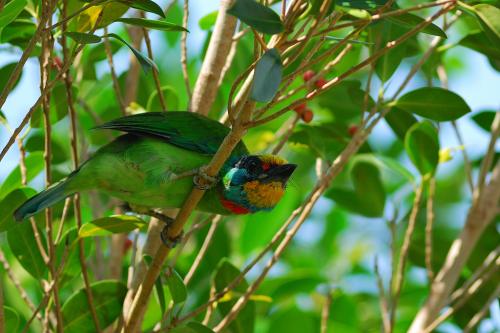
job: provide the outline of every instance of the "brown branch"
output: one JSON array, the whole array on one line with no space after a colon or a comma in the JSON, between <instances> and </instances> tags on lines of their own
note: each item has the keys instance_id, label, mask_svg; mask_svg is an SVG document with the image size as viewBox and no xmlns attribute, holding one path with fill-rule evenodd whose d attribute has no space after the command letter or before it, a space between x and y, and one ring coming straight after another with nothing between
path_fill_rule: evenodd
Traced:
<instances>
[{"instance_id":1,"label":"brown branch","mask_svg":"<svg viewBox=\"0 0 500 333\"><path fill-rule=\"evenodd\" d=\"M394 327L395 323L395 317L398 303L404 280L405 270L407 259L413 233L415 228L416 222L424 187L424 182L423 179L416 192L411 213L409 219L408 226L406 230L403 243L401 248L401 252L399 257L395 279L394 293L393 295L391 307L391 315L390 319L391 327L391 332Z\"/></svg>"},{"instance_id":2,"label":"brown branch","mask_svg":"<svg viewBox=\"0 0 500 333\"><path fill-rule=\"evenodd\" d=\"M169 248L163 246L158 249L155 255L143 282L139 288L136 296L132 304L131 310L125 318L125 332L135 332L139 324L139 320L144 312L153 286L161 270L163 263L170 252ZM233 149L240 141L246 131L241 124L249 119L250 115L254 108L254 102L247 101L244 108L240 114L237 122L226 137L208 165L205 168L204 172L210 176L215 176L223 165ZM167 237L173 239L179 236L185 223L193 210L198 204L205 192L202 188L194 187L185 201L176 218L168 230ZM202 177L200 186L206 181Z\"/></svg>"},{"instance_id":3,"label":"brown branch","mask_svg":"<svg viewBox=\"0 0 500 333\"><path fill-rule=\"evenodd\" d=\"M195 272L199 266L208 249L209 245L210 245L215 234L217 228L221 219L221 215L217 215L212 221L212 223L203 243L192 265L187 273L184 278L184 284L187 286L191 280Z\"/></svg>"},{"instance_id":4,"label":"brown branch","mask_svg":"<svg viewBox=\"0 0 500 333\"><path fill-rule=\"evenodd\" d=\"M330 290L326 296L325 294L325 298L321 314L321 325L320 332L323 333L327 333L328 327L328 320L330 312L330 308L332 301L332 295Z\"/></svg>"},{"instance_id":5,"label":"brown branch","mask_svg":"<svg viewBox=\"0 0 500 333\"><path fill-rule=\"evenodd\" d=\"M382 278L379 271L378 258L375 258L374 268L379 294L379 300L381 312L382 321L384 330L385 333L391 333L390 312L388 302L385 294L383 282Z\"/></svg>"},{"instance_id":6,"label":"brown branch","mask_svg":"<svg viewBox=\"0 0 500 333\"><path fill-rule=\"evenodd\" d=\"M452 244L446 258L445 262L433 282L429 296L426 302L420 310L414 320L409 330L410 333L422 332L423 329L431 324L445 304L450 294L457 282L463 268L482 233L495 217L497 204L500 197L500 163L497 164L494 169L489 183L484 186L480 194L473 203L468 213L464 227L458 238Z\"/></svg>"},{"instance_id":7,"label":"brown branch","mask_svg":"<svg viewBox=\"0 0 500 333\"><path fill-rule=\"evenodd\" d=\"M236 25L236 17L229 15L226 11L232 5L232 0L222 0L214 29L205 58L202 65L199 76L194 87L191 101L190 110L204 115L208 115L216 96L217 90L217 85L213 83L220 81L219 80L228 55L230 51L232 42L232 38Z\"/></svg>"},{"instance_id":8,"label":"brown branch","mask_svg":"<svg viewBox=\"0 0 500 333\"><path fill-rule=\"evenodd\" d=\"M183 26L186 30L183 31L181 37L181 65L188 98L188 104L189 106L192 96L191 86L190 84L188 68L187 61L187 38L188 32L187 32L189 13L189 0L184 0L184 4L183 9L184 12L183 17Z\"/></svg>"},{"instance_id":9,"label":"brown branch","mask_svg":"<svg viewBox=\"0 0 500 333\"><path fill-rule=\"evenodd\" d=\"M480 321L485 317L488 312L490 305L496 300L497 300L500 295L500 283L499 283L494 291L482 307L472 318L467 324L464 328L463 333L467 333L471 332Z\"/></svg>"},{"instance_id":10,"label":"brown branch","mask_svg":"<svg viewBox=\"0 0 500 333\"><path fill-rule=\"evenodd\" d=\"M116 98L121 111L122 115L126 115L126 105L123 99L119 82L116 73L114 65L113 56L111 46L109 41L107 27L104 27L104 41L105 51L109 67Z\"/></svg>"},{"instance_id":11,"label":"brown branch","mask_svg":"<svg viewBox=\"0 0 500 333\"><path fill-rule=\"evenodd\" d=\"M21 297L21 298L32 312L35 312L36 309L34 304L33 303L30 299L25 290L21 285L20 281L17 279L4 255L3 251L0 248L0 262L2 263L3 267L7 274L7 275L15 287L18 291ZM41 322L43 321L42 315L38 314L37 314L36 318Z\"/></svg>"},{"instance_id":12,"label":"brown branch","mask_svg":"<svg viewBox=\"0 0 500 333\"><path fill-rule=\"evenodd\" d=\"M157 91L157 92L161 107L162 107L162 111L167 111L167 107L165 99L163 93L160 80L159 77L159 70L157 67L153 66L152 71L153 77ZM143 34L147 49L148 55L151 60L153 60L153 52L151 44L151 41L147 29L143 28Z\"/></svg>"},{"instance_id":13,"label":"brown branch","mask_svg":"<svg viewBox=\"0 0 500 333\"><path fill-rule=\"evenodd\" d=\"M426 212L427 218L425 230L425 261L428 279L430 285L434 278L434 274L432 264L432 234L434 221L435 217L434 210L434 201L436 182L436 180L433 176L429 181L429 187L428 192Z\"/></svg>"},{"instance_id":14,"label":"brown branch","mask_svg":"<svg viewBox=\"0 0 500 333\"><path fill-rule=\"evenodd\" d=\"M60 73L63 77L66 90L66 95L69 113L70 123L70 142L73 165L75 171L79 166L78 143L76 119L77 115L75 110L70 67L75 56L83 49L83 44L76 48L74 52L70 55L67 46L67 41L65 36L63 36L62 44L63 48L64 63ZM79 238L78 243L79 258L84 282L86 298L96 331L100 332L99 320L94 306L93 297L90 287L86 262L83 239ZM82 220L79 194L74 194L74 214L78 230L82 225ZM91 31L93 33L101 21L103 14L103 10L101 10ZM67 8L67 1L64 2L63 17L65 16ZM66 22L63 22L62 30L66 31Z\"/></svg>"}]
</instances>

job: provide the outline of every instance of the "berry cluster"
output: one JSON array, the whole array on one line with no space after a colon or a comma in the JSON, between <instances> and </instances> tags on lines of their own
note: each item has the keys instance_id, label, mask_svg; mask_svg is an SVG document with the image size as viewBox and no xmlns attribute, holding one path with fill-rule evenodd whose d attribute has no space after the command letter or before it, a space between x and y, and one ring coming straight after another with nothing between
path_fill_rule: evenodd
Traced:
<instances>
[{"instance_id":1,"label":"berry cluster","mask_svg":"<svg viewBox=\"0 0 500 333\"><path fill-rule=\"evenodd\" d=\"M312 110L304 103L302 103L294 107L294 111L299 115L304 122L309 123L313 120L313 115L314 117ZM316 75L316 73L312 70L307 70L303 75L303 79L306 83L307 82L311 81ZM319 77L313 82L314 86L314 87L319 88L318 89L323 87L326 83L327 82L323 77Z\"/></svg>"}]
</instances>

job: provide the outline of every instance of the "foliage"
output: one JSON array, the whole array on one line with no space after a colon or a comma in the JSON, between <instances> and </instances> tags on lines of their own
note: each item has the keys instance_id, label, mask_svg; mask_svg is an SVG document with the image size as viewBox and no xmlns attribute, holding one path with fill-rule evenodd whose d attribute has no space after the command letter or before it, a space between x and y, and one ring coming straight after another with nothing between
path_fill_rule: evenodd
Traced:
<instances>
[{"instance_id":1,"label":"foliage","mask_svg":"<svg viewBox=\"0 0 500 333\"><path fill-rule=\"evenodd\" d=\"M137 331L206 332L380 332L422 332L425 327L447 323L458 330L492 332L500 325L486 307L499 295L498 244L499 151L497 141L500 131L499 96L494 95L479 109L469 101L477 88L455 89L454 81L474 74L476 63L464 59L473 53L488 60L490 75L500 75L500 2L491 0L461 1L314 0L280 1L234 0L217 12L203 1L190 0L187 12L181 3L153 1L0 0L0 260L2 264L0 279L0 332L89 332L114 330L129 324L133 298L149 288L152 295L142 306ZM278 154L299 165L279 205L271 212L239 216L213 216L195 211L179 229L185 229L183 242L165 259L159 256L161 222L140 212L129 213L118 200L102 193L83 192L20 224L13 219L14 210L36 192L63 179L115 135L95 128L124 114L191 109L232 126L228 142L243 140L252 153ZM443 291L431 287L436 278L450 289ZM420 328L414 318L423 312L428 316ZM461 246L455 256L448 255L457 239ZM444 308L453 309L447 317L438 317ZM158 268L159 276L143 277ZM434 296L436 306L425 302ZM435 331L448 332L443 324ZM223 144L221 154L230 153Z\"/></svg>"}]
</instances>

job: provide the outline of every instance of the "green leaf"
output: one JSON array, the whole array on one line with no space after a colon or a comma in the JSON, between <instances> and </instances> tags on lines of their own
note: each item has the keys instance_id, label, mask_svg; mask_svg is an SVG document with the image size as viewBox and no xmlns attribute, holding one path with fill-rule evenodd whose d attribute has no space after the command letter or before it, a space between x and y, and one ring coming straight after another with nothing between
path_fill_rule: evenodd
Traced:
<instances>
[{"instance_id":1,"label":"green leaf","mask_svg":"<svg viewBox=\"0 0 500 333\"><path fill-rule=\"evenodd\" d=\"M90 287L93 298L93 304L99 321L99 325L103 330L113 323L121 314L124 300L127 292L127 288L125 284L119 281L109 280L94 282ZM73 333L71 332L86 333L95 332L95 328L84 288L82 288L69 297L62 307L62 311L64 332Z\"/></svg>"},{"instance_id":2,"label":"green leaf","mask_svg":"<svg viewBox=\"0 0 500 333\"><path fill-rule=\"evenodd\" d=\"M189 31L182 26L172 23L164 21L156 20L152 20L140 18L120 18L115 21L120 22L131 25L140 26L146 28L164 31Z\"/></svg>"},{"instance_id":3,"label":"green leaf","mask_svg":"<svg viewBox=\"0 0 500 333\"><path fill-rule=\"evenodd\" d=\"M22 11L26 5L27 4L27 0L12 0L5 5L2 11L0 11L0 34L1 36L2 29L10 23L15 20L15 19Z\"/></svg>"},{"instance_id":4,"label":"green leaf","mask_svg":"<svg viewBox=\"0 0 500 333\"><path fill-rule=\"evenodd\" d=\"M424 19L416 15L408 13L403 13L403 14L392 16L387 16L386 20L393 23L405 28L409 28L411 29L425 21ZM443 38L447 38L446 33L438 26L434 24L431 24L419 31L431 35L438 36Z\"/></svg>"},{"instance_id":5,"label":"green leaf","mask_svg":"<svg viewBox=\"0 0 500 333\"><path fill-rule=\"evenodd\" d=\"M374 9L382 6L388 1L386 0L338 0L340 1L336 1L336 4L343 7L353 8L360 9Z\"/></svg>"},{"instance_id":6,"label":"green leaf","mask_svg":"<svg viewBox=\"0 0 500 333\"><path fill-rule=\"evenodd\" d=\"M319 13L324 0L308 0L309 5L307 11L305 12L309 15L317 16ZM335 8L335 0L331 0L326 16L330 15L333 11Z\"/></svg>"},{"instance_id":7,"label":"green leaf","mask_svg":"<svg viewBox=\"0 0 500 333\"><path fill-rule=\"evenodd\" d=\"M255 303L252 301L247 303L230 325L229 330L235 333L254 333L256 311L255 307ZM223 259L219 264L213 278L213 283L217 292L221 291L235 279L241 272L226 259ZM228 301L219 303L217 308L221 315L223 316L227 315L238 299L233 297ZM243 279L232 291L234 293L244 293L248 287L248 283Z\"/></svg>"},{"instance_id":8,"label":"green leaf","mask_svg":"<svg viewBox=\"0 0 500 333\"><path fill-rule=\"evenodd\" d=\"M20 45L20 43L28 43L30 38L34 35L37 25L29 19L23 19L19 18L2 28L0 39L0 43L10 43ZM34 55L32 52L32 56Z\"/></svg>"},{"instance_id":9,"label":"green leaf","mask_svg":"<svg viewBox=\"0 0 500 333\"><path fill-rule=\"evenodd\" d=\"M158 300L160 304L161 309L161 313L164 314L166 310L165 294L164 293L163 286L161 280L161 276L160 276L156 279L155 284L155 289Z\"/></svg>"},{"instance_id":10,"label":"green leaf","mask_svg":"<svg viewBox=\"0 0 500 333\"><path fill-rule=\"evenodd\" d=\"M434 174L436 170L439 160L439 144L438 133L435 127L428 121L424 121L414 124L408 131L405 138L405 148L408 155L413 164L414 164L422 175Z\"/></svg>"},{"instance_id":11,"label":"green leaf","mask_svg":"<svg viewBox=\"0 0 500 333\"><path fill-rule=\"evenodd\" d=\"M253 0L235 0L233 6L226 11L228 13L236 17L251 27L263 33L270 34L276 34L283 31L284 27L278 14L271 9Z\"/></svg>"},{"instance_id":12,"label":"green leaf","mask_svg":"<svg viewBox=\"0 0 500 333\"><path fill-rule=\"evenodd\" d=\"M351 170L351 178L357 195L361 202L367 205L366 211L370 213L370 216L382 216L384 212L386 196L379 169L376 164L371 161L357 157L354 160Z\"/></svg>"},{"instance_id":13,"label":"green leaf","mask_svg":"<svg viewBox=\"0 0 500 333\"><path fill-rule=\"evenodd\" d=\"M354 160L351 169L351 178L354 186L354 190L339 188L334 188L326 192L325 196L333 200L338 204L355 213L368 217L379 217L383 215L385 206L386 195L377 161L370 155L359 155Z\"/></svg>"},{"instance_id":14,"label":"green leaf","mask_svg":"<svg viewBox=\"0 0 500 333\"><path fill-rule=\"evenodd\" d=\"M35 152L27 155L25 162L27 170L26 175L28 182L38 175L44 168L44 160L42 152ZM20 168L18 165L7 177L0 188L0 200L4 198L7 194L13 191L13 190L22 186L21 179L21 173Z\"/></svg>"},{"instance_id":15,"label":"green leaf","mask_svg":"<svg viewBox=\"0 0 500 333\"><path fill-rule=\"evenodd\" d=\"M0 94L4 89L7 82L7 80L11 75L16 67L17 63L10 63L1 68L0 69L0 76L3 80L0 80ZM21 74L14 85L13 90L18 83L22 75L22 71Z\"/></svg>"},{"instance_id":16,"label":"green leaf","mask_svg":"<svg viewBox=\"0 0 500 333\"><path fill-rule=\"evenodd\" d=\"M199 20L198 24L201 30L210 30L215 24L216 20L218 16L218 11L214 11L204 16Z\"/></svg>"},{"instance_id":17,"label":"green leaf","mask_svg":"<svg viewBox=\"0 0 500 333\"><path fill-rule=\"evenodd\" d=\"M384 118L394 132L400 140L404 141L405 136L410 127L418 121L411 113L397 107L393 107L387 114Z\"/></svg>"},{"instance_id":18,"label":"green leaf","mask_svg":"<svg viewBox=\"0 0 500 333\"><path fill-rule=\"evenodd\" d=\"M36 279L40 280L44 278L47 270L44 260L38 249L31 223L28 221L18 223L7 232L7 238L10 249L18 261L25 270ZM43 246L46 244L43 233L39 232Z\"/></svg>"},{"instance_id":19,"label":"green leaf","mask_svg":"<svg viewBox=\"0 0 500 333\"><path fill-rule=\"evenodd\" d=\"M55 124L62 119L68 114L68 104L67 99L66 88L65 84L61 82L62 83L57 83L51 91L50 109L49 116L51 124ZM30 125L35 128L41 128L44 124L43 113L41 108L38 108L34 113L30 121ZM73 84L72 92L75 99L78 95L78 88Z\"/></svg>"},{"instance_id":20,"label":"green leaf","mask_svg":"<svg viewBox=\"0 0 500 333\"><path fill-rule=\"evenodd\" d=\"M26 152L44 151L45 138L43 132L35 132L29 136L24 145ZM52 137L51 140L51 159L52 163L57 164L63 163L67 160L69 156L66 152L65 148L56 138Z\"/></svg>"},{"instance_id":21,"label":"green leaf","mask_svg":"<svg viewBox=\"0 0 500 333\"><path fill-rule=\"evenodd\" d=\"M143 220L135 216L123 215L114 215L112 216L100 218L90 222L83 224L79 231L79 237L81 238L99 236L107 236L112 234L121 233L128 233L136 229L144 227L147 223Z\"/></svg>"},{"instance_id":22,"label":"green leaf","mask_svg":"<svg viewBox=\"0 0 500 333\"><path fill-rule=\"evenodd\" d=\"M500 40L500 9L494 6L486 4L478 4L473 7L476 15L479 20L484 31L492 43L499 46Z\"/></svg>"},{"instance_id":23,"label":"green leaf","mask_svg":"<svg viewBox=\"0 0 500 333\"><path fill-rule=\"evenodd\" d=\"M477 113L472 116L472 120L480 127L486 131L490 132L491 131L491 127L493 123L496 113L495 111L484 111Z\"/></svg>"},{"instance_id":24,"label":"green leaf","mask_svg":"<svg viewBox=\"0 0 500 333\"><path fill-rule=\"evenodd\" d=\"M92 44L101 42L101 37L93 34L88 33L76 32L64 32L66 36L72 39L76 42L82 44Z\"/></svg>"},{"instance_id":25,"label":"green leaf","mask_svg":"<svg viewBox=\"0 0 500 333\"><path fill-rule=\"evenodd\" d=\"M336 122L348 125L359 122L360 119L365 106L364 103L365 91L361 89L361 81L346 80L332 87L316 98L317 101L320 106L326 108L330 111ZM375 103L371 97L369 97L368 106L367 104L368 109L371 109ZM342 130L342 132L347 133L347 128Z\"/></svg>"},{"instance_id":26,"label":"green leaf","mask_svg":"<svg viewBox=\"0 0 500 333\"><path fill-rule=\"evenodd\" d=\"M390 79L397 69L406 55L407 49L407 43L404 43L395 47L389 52L386 53L377 60L375 64L375 71L379 78L384 82ZM392 41L400 37L407 32L407 29L401 27L401 26L388 21L384 21L372 26L370 30L370 41L376 45L376 47L372 48L372 53L378 52L380 49L385 47L387 43Z\"/></svg>"},{"instance_id":27,"label":"green leaf","mask_svg":"<svg viewBox=\"0 0 500 333\"><path fill-rule=\"evenodd\" d=\"M161 17L165 19L165 15L162 9L158 4L153 1L149 0L125 0L121 1L118 1L132 8L142 10L156 14Z\"/></svg>"},{"instance_id":28,"label":"green leaf","mask_svg":"<svg viewBox=\"0 0 500 333\"><path fill-rule=\"evenodd\" d=\"M179 105L179 97L177 92L175 88L169 85L161 87L165 100L168 101L168 107L173 110L178 109ZM147 101L146 108L147 111L156 111L161 110L162 106L159 98L158 97L158 90L154 89L149 97Z\"/></svg>"},{"instance_id":29,"label":"green leaf","mask_svg":"<svg viewBox=\"0 0 500 333\"><path fill-rule=\"evenodd\" d=\"M259 60L256 66L253 84L251 91L251 98L256 101L263 102L267 102L271 101L277 92L282 79L282 64L279 52L273 48L265 52Z\"/></svg>"},{"instance_id":30,"label":"green leaf","mask_svg":"<svg viewBox=\"0 0 500 333\"><path fill-rule=\"evenodd\" d=\"M187 298L187 289L180 275L176 271L172 269L167 276L166 281L174 304L183 303Z\"/></svg>"},{"instance_id":31,"label":"green leaf","mask_svg":"<svg viewBox=\"0 0 500 333\"><path fill-rule=\"evenodd\" d=\"M12 308L8 306L4 306L3 308L4 314L5 332L16 332L18 331L19 321L19 316L17 312Z\"/></svg>"},{"instance_id":32,"label":"green leaf","mask_svg":"<svg viewBox=\"0 0 500 333\"><path fill-rule=\"evenodd\" d=\"M500 60L500 45L491 42L484 31L468 35L461 40L460 40L459 44L463 46L471 49L475 51L483 54L494 59Z\"/></svg>"},{"instance_id":33,"label":"green leaf","mask_svg":"<svg viewBox=\"0 0 500 333\"><path fill-rule=\"evenodd\" d=\"M294 132L289 138L289 142L305 145L316 154L315 155L331 162L341 151L347 142L346 135L348 130L342 130L336 123L325 123L313 126L309 125L302 125L297 126Z\"/></svg>"},{"instance_id":34,"label":"green leaf","mask_svg":"<svg viewBox=\"0 0 500 333\"><path fill-rule=\"evenodd\" d=\"M438 121L448 121L455 120L472 111L462 97L446 89L435 87L424 87L410 92L401 97L396 101L395 106L408 112L414 113L423 117Z\"/></svg>"},{"instance_id":35,"label":"green leaf","mask_svg":"<svg viewBox=\"0 0 500 333\"><path fill-rule=\"evenodd\" d=\"M122 38L114 33L110 33L106 35L106 36L115 38L125 44L134 54L143 68L144 72L147 72L153 68L154 68L158 69L155 63L149 58L141 53Z\"/></svg>"},{"instance_id":36,"label":"green leaf","mask_svg":"<svg viewBox=\"0 0 500 333\"><path fill-rule=\"evenodd\" d=\"M13 216L14 211L24 203L27 199L36 194L36 190L29 188L17 188L11 192L6 195L0 202L0 212L3 212L0 215L0 232L6 231L16 226L18 222L16 222Z\"/></svg>"},{"instance_id":37,"label":"green leaf","mask_svg":"<svg viewBox=\"0 0 500 333\"><path fill-rule=\"evenodd\" d=\"M194 331L196 333L214 333L214 331L208 327L200 323L196 322L191 322L187 324L187 328L188 327Z\"/></svg>"}]
</instances>

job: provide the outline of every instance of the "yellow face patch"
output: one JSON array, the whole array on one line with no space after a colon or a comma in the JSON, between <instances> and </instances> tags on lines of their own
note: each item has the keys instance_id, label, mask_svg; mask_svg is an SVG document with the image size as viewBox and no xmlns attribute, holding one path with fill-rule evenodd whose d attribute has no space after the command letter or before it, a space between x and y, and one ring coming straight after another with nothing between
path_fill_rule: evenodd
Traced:
<instances>
[{"instance_id":1,"label":"yellow face patch","mask_svg":"<svg viewBox=\"0 0 500 333\"><path fill-rule=\"evenodd\" d=\"M261 208L262 207L271 208L275 206L281 198L284 192L284 190L281 182L277 182L261 183L257 181L246 182L243 186L245 193L246 191L248 202L254 206Z\"/></svg>"},{"instance_id":2,"label":"yellow face patch","mask_svg":"<svg viewBox=\"0 0 500 333\"><path fill-rule=\"evenodd\" d=\"M284 159L275 155L260 155L259 157L263 163L270 165L282 165L287 163L288 162Z\"/></svg>"}]
</instances>

